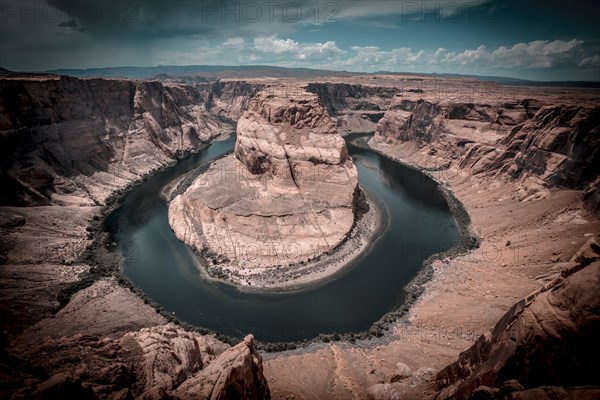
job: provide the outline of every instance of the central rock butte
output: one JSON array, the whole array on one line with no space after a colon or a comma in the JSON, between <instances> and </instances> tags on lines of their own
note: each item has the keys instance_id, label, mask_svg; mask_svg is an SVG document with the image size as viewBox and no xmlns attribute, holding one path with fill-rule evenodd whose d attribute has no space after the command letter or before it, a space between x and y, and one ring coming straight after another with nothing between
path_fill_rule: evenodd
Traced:
<instances>
[{"instance_id":1,"label":"central rock butte","mask_svg":"<svg viewBox=\"0 0 600 400\"><path fill-rule=\"evenodd\" d=\"M345 142L336 132L336 127L316 95L295 87L295 90L280 94L267 90L260 92L249 102L248 109L238 121L235 153L213 163L207 171L196 178L185 191L173 199L169 207L169 222L178 238L196 250L218 256L220 261L229 261L242 267L270 267L307 261L340 245L353 227L356 201L359 192L357 171L348 153Z\"/></svg>"}]
</instances>

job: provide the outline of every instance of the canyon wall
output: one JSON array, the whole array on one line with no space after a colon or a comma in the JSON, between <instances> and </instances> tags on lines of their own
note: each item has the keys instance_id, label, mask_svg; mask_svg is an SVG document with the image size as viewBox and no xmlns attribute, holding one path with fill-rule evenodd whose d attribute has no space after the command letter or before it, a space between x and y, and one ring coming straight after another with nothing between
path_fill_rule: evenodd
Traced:
<instances>
[{"instance_id":1,"label":"canyon wall","mask_svg":"<svg viewBox=\"0 0 600 400\"><path fill-rule=\"evenodd\" d=\"M0 144L3 154L1 179L4 187L11 188L1 194L0 203L6 205L90 205L102 203L110 193L141 177L206 144L222 133L230 132L250 97L259 88L243 82L220 82L210 85L191 85L164 84L159 82L95 79L79 79L67 77L42 76L31 79L1 79L0 84Z\"/></svg>"},{"instance_id":2,"label":"canyon wall","mask_svg":"<svg viewBox=\"0 0 600 400\"><path fill-rule=\"evenodd\" d=\"M422 155L421 160L429 170L443 170L453 167L471 174L483 174L522 182L522 191L517 195L524 199L548 196L547 188L556 187L575 189L587 189L588 206L595 211L598 207L595 181L600 172L600 106L592 104L578 105L541 105L538 101L528 100L493 105L466 103L437 103L424 100L402 100L395 103L379 122L373 141L374 145L395 148L399 151Z\"/></svg>"},{"instance_id":3,"label":"canyon wall","mask_svg":"<svg viewBox=\"0 0 600 400\"><path fill-rule=\"evenodd\" d=\"M373 132L376 128L377 122L381 119L391 103L393 98L403 92L400 88L342 83L324 83L317 82L307 84L307 90L318 95L330 116L336 121L337 128L340 133L359 132Z\"/></svg>"},{"instance_id":4,"label":"canyon wall","mask_svg":"<svg viewBox=\"0 0 600 400\"><path fill-rule=\"evenodd\" d=\"M102 203L114 192L213 140L222 132L232 131L240 118L236 152L190 188L198 191L188 199L190 209L206 201L202 209L215 227L224 228L222 217L237 219L240 237L270 240L282 237L334 238L320 249L331 248L351 225L356 175L336 131L376 131L372 146L429 170L451 173L466 180L473 175L489 178L490 184L517 183L520 191L501 195L517 197L518 203L548 197L563 187L580 191L589 210L600 210L600 182L598 176L598 101L569 103L566 90L555 98L527 94L523 99L437 100L425 92L382 83L386 76L370 83L308 82L291 92L310 92L292 100L265 92L251 102L250 98L270 84L260 80L250 82L220 81L213 84L184 85L154 82L38 76L21 78L9 75L0 79L0 147L1 151L0 242L1 390L22 398L76 397L81 398L171 398L270 397L261 362L250 337L232 348L209 335L202 335L168 324L168 319L112 276L97 276L99 266L82 261L80 256L92 242L85 227L99 217ZM482 398L497 398L512 390L515 398L535 398L584 395L579 385L598 384L590 374L598 368L593 340L598 334L598 238L594 238L566 267L562 276L517 304L496 325L434 380L440 398L468 398L473 390ZM271 232L265 227L270 215L287 222ZM242 176L236 180L222 180L224 169ZM311 171L322 171L331 180L310 179ZM548 384L571 385L570 389L536 387ZM375 360L384 358L368 348L364 353ZM186 235L202 226L190 220ZM288 199L287 207L274 207L274 200ZM292 231L289 227L306 226L307 231ZM565 213L580 213L576 205ZM215 250L224 241L213 240ZM322 359L311 360L330 368ZM313 384L301 378L303 387Z\"/></svg>"},{"instance_id":5,"label":"canyon wall","mask_svg":"<svg viewBox=\"0 0 600 400\"><path fill-rule=\"evenodd\" d=\"M502 399L511 392L514 399L537 398L564 398L570 391L574 393L568 398L594 398L600 394L600 389L591 387L599 384L596 372L600 367L600 355L597 350L596 339L600 333L600 298L597 294L600 290L600 237L594 237L571 259L560 276L537 291L514 305L500 320L489 334L480 337L474 345L460 355L458 360L439 372L436 378L440 399Z\"/></svg>"},{"instance_id":6,"label":"canyon wall","mask_svg":"<svg viewBox=\"0 0 600 400\"><path fill-rule=\"evenodd\" d=\"M304 261L337 247L344 239L354 224L354 205L358 182L356 168L348 154L344 140L337 133L335 125L315 95L298 89L291 95L281 96L265 90L252 98L247 109L237 123L237 137L234 154L213 164L207 172L196 179L186 191L171 202L169 210L169 221L177 236L197 250L216 253L235 263L248 267L268 267Z\"/></svg>"},{"instance_id":7,"label":"canyon wall","mask_svg":"<svg viewBox=\"0 0 600 400\"><path fill-rule=\"evenodd\" d=\"M585 205L594 214L599 208L600 142L600 106L595 102L577 102L567 98L563 104L552 99L470 103L428 101L425 96L421 99L397 99L379 122L375 136L370 142L373 147L405 162L430 171L447 185L483 187L492 192L504 184L506 190L494 199L500 209L506 200L517 204L507 212L516 212L527 203L547 199L546 205L562 191L578 193L581 201L571 207L590 221L594 218L579 208ZM541 399L594 398L599 395L598 380L593 371L598 369L598 355L593 342L599 331L598 318L600 307L596 294L600 280L600 249L598 236L592 232L585 233L585 237L593 236L572 258L557 264L558 258L539 253L532 263L543 271L535 279L545 282L541 288L515 304L496 324L491 331L482 336L454 362L442 370L433 381L436 399ZM376 386L382 392L373 398L387 398L408 388L403 382ZM581 233L572 233L567 240L581 240ZM541 277L556 277L548 281ZM483 196L481 188L476 196ZM483 239L493 242L493 237Z\"/></svg>"}]
</instances>

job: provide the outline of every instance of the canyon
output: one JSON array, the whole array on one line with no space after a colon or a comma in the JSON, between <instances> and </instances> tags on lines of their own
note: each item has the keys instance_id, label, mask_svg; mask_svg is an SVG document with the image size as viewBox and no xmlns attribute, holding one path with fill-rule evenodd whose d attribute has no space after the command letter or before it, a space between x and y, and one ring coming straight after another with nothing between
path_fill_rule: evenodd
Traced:
<instances>
[{"instance_id":1,"label":"canyon","mask_svg":"<svg viewBox=\"0 0 600 400\"><path fill-rule=\"evenodd\" d=\"M599 393L597 349L600 276L600 154L600 97L595 90L508 86L472 79L383 74L294 79L270 78L224 79L211 83L186 84L148 80L78 79L64 76L4 74L0 78L0 143L2 154L0 213L0 265L2 332L1 390L4 398L78 397L83 398L285 398L460 399L597 398ZM296 228L315 218L320 230L287 232L289 241L322 253L337 247L355 223L357 173L340 134L374 131L369 148L430 175L462 205L469 221L469 249L432 261L428 280L412 282L407 289L416 302L375 324L369 337L317 340L293 350L265 353L250 335L236 342L185 325L137 292L120 274L121 258L109 249L110 239L100 223L122 194L153 173L172 166L177 160L237 131L235 152L212 164L211 169L236 171L241 179L224 182L216 172L189 183L170 203L171 226L182 240L199 250L206 246L222 258L237 261L231 246L218 246L225 219L242 243L260 240L259 234L280 238L282 231L268 231L264 209ZM317 170L335 176L335 182L314 184L309 175ZM303 250L284 261L291 264L308 259ZM255 266L273 267L265 254L259 254Z\"/></svg>"}]
</instances>

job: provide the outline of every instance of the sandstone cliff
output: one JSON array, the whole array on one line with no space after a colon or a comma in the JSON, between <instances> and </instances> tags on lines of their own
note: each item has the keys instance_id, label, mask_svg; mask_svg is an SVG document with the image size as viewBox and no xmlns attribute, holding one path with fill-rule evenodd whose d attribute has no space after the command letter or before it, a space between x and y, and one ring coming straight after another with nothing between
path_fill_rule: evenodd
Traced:
<instances>
[{"instance_id":1,"label":"sandstone cliff","mask_svg":"<svg viewBox=\"0 0 600 400\"><path fill-rule=\"evenodd\" d=\"M487 162L478 168L481 172L497 170L514 179L527 175L537 176L549 186L558 186L568 188L582 189L599 175L600 167L600 107L583 106L547 106L542 108L530 119L514 127L507 136L499 141L497 148L473 145L461 161L461 165L473 166L479 162L472 154L494 154L487 158Z\"/></svg>"},{"instance_id":2,"label":"sandstone cliff","mask_svg":"<svg viewBox=\"0 0 600 400\"><path fill-rule=\"evenodd\" d=\"M263 91L251 100L245 113L238 121L235 154L214 163L208 171L195 180L187 190L172 201L169 208L169 221L178 237L196 249L216 253L242 266L267 267L303 261L334 248L342 242L352 227L354 220L354 204L358 181L356 169L348 155L344 140L337 134L335 126L316 96L297 88L291 97Z\"/></svg>"},{"instance_id":3,"label":"sandstone cliff","mask_svg":"<svg viewBox=\"0 0 600 400\"><path fill-rule=\"evenodd\" d=\"M0 203L6 205L89 205L101 203L114 191L185 154L195 150L218 135L232 130L233 120L238 118L249 97L258 89L243 82L232 82L190 86L147 81L108 80L104 79L80 79L56 76L43 76L32 78L0 80L0 144L3 156L0 179L7 190L1 194Z\"/></svg>"},{"instance_id":4,"label":"sandstone cliff","mask_svg":"<svg viewBox=\"0 0 600 400\"><path fill-rule=\"evenodd\" d=\"M205 108L213 114L217 115L235 123L246 109L251 98L255 96L258 92L267 85L258 82L230 81L223 81L219 80L203 89L206 93Z\"/></svg>"},{"instance_id":5,"label":"sandstone cliff","mask_svg":"<svg viewBox=\"0 0 600 400\"><path fill-rule=\"evenodd\" d=\"M270 397L268 385L263 375L261 357L255 350L251 334L237 345L229 348L211 336L203 336L187 332L169 323L128 333L119 339L94 337L90 335L78 335L45 340L25 348L18 348L12 353L27 359L37 360L38 370L21 371L26 386L13 390L13 398L55 399L70 398L94 399L99 398L122 399L133 398L153 400L168 399L266 399ZM8 362L24 362L17 357Z\"/></svg>"},{"instance_id":6,"label":"sandstone cliff","mask_svg":"<svg viewBox=\"0 0 600 400\"><path fill-rule=\"evenodd\" d=\"M573 258L560 277L516 304L500 320L489 335L482 336L473 346L461 354L456 362L448 366L437 375L438 386L443 389L437 398L444 399L448 398L457 399L502 398L512 392L513 398L562 398L568 391L576 391L572 398L595 398L600 392L598 388L583 388L587 386L598 386L600 382L596 373L600 368L600 355L596 341L600 331L600 299L597 294L600 290L600 252L599 237L591 239ZM551 387L567 387L565 389Z\"/></svg>"},{"instance_id":7,"label":"sandstone cliff","mask_svg":"<svg viewBox=\"0 0 600 400\"><path fill-rule=\"evenodd\" d=\"M600 108L592 101L547 104L530 99L507 102L473 103L436 102L424 99L398 101L386 113L371 144L382 151L425 169L449 186L460 188L463 196L482 210L469 209L486 223L501 211L499 224L509 224L506 230L499 227L481 239L484 247L496 242L505 249L515 245L513 237L526 231L526 223L521 224L519 234L513 231L517 213L529 209L529 214L536 215L535 207L545 207L567 193L574 196L569 209L562 208L558 214L582 215L581 223L588 231L571 229L560 218L555 221L542 210L534 221L550 218L543 229L552 230L557 225L563 230L560 237L545 237L539 224L533 232L536 250L530 264L502 256L498 261L478 260L478 267L498 266L500 276L508 275L511 262L526 270L536 271L533 279L543 287L515 304L495 325L491 332L485 334L433 379L434 388L422 382L416 391L409 380L373 386L372 398L390 398L401 393L407 398L420 398L422 393L435 389L437 399L553 399L596 398L600 393L598 379L592 371L598 370L598 355L593 342L599 331L598 318L600 310L597 296L600 266L600 249L596 235L572 258L555 257L562 252L553 248L553 243L565 240L568 248L597 233L597 221L582 209L583 203L592 211L598 210ZM479 302L484 296L481 292L488 282L483 280L474 288ZM459 258L452 263L468 270ZM499 241L503 234L511 236L511 240ZM453 307L447 301L442 307ZM576 249L568 249L571 256Z\"/></svg>"},{"instance_id":8,"label":"sandstone cliff","mask_svg":"<svg viewBox=\"0 0 600 400\"><path fill-rule=\"evenodd\" d=\"M437 103L424 100L402 100L394 104L379 122L373 142L398 148L403 151L421 154L427 168L441 170L453 167L464 170L469 173L494 175L504 179L519 180L523 190L517 195L522 199L529 199L547 195L545 188L556 187L583 189L589 185L587 197L590 209L597 209L594 181L598 176L600 169L600 146L598 142L600 126L600 107L592 105L543 106L537 101L526 99L516 102L507 102L495 105L466 103Z\"/></svg>"},{"instance_id":9,"label":"sandstone cliff","mask_svg":"<svg viewBox=\"0 0 600 400\"><path fill-rule=\"evenodd\" d=\"M391 104L394 97L402 93L402 89L395 87L383 87L343 83L325 83L316 82L307 84L307 90L318 95L330 116L335 120L340 133L351 132L370 132L375 131L377 124Z\"/></svg>"},{"instance_id":10,"label":"sandstone cliff","mask_svg":"<svg viewBox=\"0 0 600 400\"><path fill-rule=\"evenodd\" d=\"M112 257L81 262L82 254L92 243L92 235L85 230L91 220L97 220L106 197L192 151L196 151L222 133L229 132L255 87L244 82L226 82L218 86L165 84L159 82L95 79L78 79L58 76L9 74L0 78L0 183L4 186L0 198L0 280L4 289L0 294L1 329L0 334L0 397L31 398L107 398L111 399L148 398L178 398L174 391L189 379L195 378L194 384L187 383L187 393L204 393L205 398L269 398L268 386L262 375L261 359L254 349L252 339L233 349L211 336L194 334L172 325L150 305L112 276Z\"/></svg>"}]
</instances>

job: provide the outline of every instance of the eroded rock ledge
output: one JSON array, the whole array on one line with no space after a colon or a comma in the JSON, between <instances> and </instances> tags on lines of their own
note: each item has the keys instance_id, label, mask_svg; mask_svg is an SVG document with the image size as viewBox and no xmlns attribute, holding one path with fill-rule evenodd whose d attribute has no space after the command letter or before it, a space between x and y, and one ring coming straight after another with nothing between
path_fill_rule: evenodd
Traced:
<instances>
[{"instance_id":1,"label":"eroded rock ledge","mask_svg":"<svg viewBox=\"0 0 600 400\"><path fill-rule=\"evenodd\" d=\"M353 227L358 186L357 170L348 154L344 140L337 134L335 125L315 95L299 88L279 96L264 90L250 101L247 110L238 122L235 153L214 163L207 172L198 177L185 192L174 198L169 207L169 221L177 237L195 249L220 255L224 262L230 261L243 268L270 267L306 261L335 248L343 241Z\"/></svg>"},{"instance_id":2,"label":"eroded rock ledge","mask_svg":"<svg viewBox=\"0 0 600 400\"><path fill-rule=\"evenodd\" d=\"M167 400L204 399L270 399L268 384L263 374L262 358L255 348L253 336L249 335L240 343L230 348L209 335L199 335L185 331L173 324L165 324L151 327L128 333L120 338L100 337L79 334L67 337L51 338L16 349L15 353L24 359L37 359L47 375L35 370L22 370L21 377L26 383L25 387L15 391L12 398L19 399L94 399L100 398L123 399ZM7 367L24 361L14 358L7 358ZM4 386L8 386L14 382L7 381Z\"/></svg>"}]
</instances>

